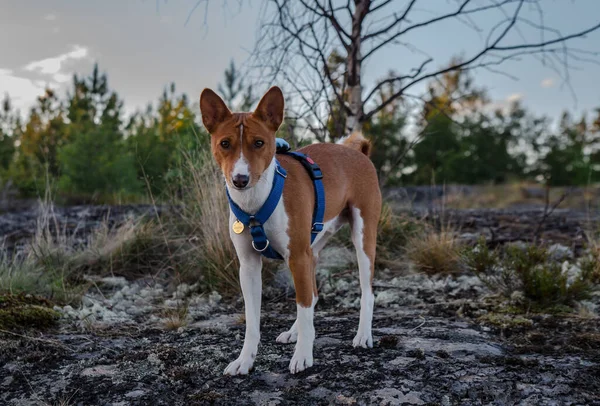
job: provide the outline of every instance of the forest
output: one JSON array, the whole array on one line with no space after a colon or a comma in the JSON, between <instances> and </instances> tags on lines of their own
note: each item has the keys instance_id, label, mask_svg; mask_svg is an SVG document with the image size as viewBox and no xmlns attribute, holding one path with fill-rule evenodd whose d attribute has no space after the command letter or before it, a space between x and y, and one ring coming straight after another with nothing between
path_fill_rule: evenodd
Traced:
<instances>
[{"instance_id":1,"label":"forest","mask_svg":"<svg viewBox=\"0 0 600 406\"><path fill-rule=\"evenodd\" d=\"M4 188L14 188L23 196L41 196L51 187L57 198L68 201L121 202L146 200L150 193L157 198L166 198L176 191L183 155L209 148L208 136L200 123L198 106L194 98L177 91L175 84L167 85L157 101L149 103L146 109L131 115L124 114L124 101L109 84L109 76L96 65L90 75L75 75L66 95L49 88L26 115L13 109L9 94L5 95L0 114L0 173ZM600 108L576 118L566 109L561 117L538 116L517 101L500 108L491 101L484 86L476 83L467 71L453 70L427 84L427 98L416 108L404 98L397 98L362 124L365 133L373 144L373 160L378 170L382 187L409 185L452 184L500 184L522 181L543 183L550 186L587 185L597 181L600 173ZM218 90L233 110L251 110L257 101L253 87L244 83L241 72L232 61L226 70ZM277 134L298 146L317 141L314 136L293 118L288 118ZM327 121L328 134L319 141L334 141L343 118L334 107ZM384 100L394 93L393 85L379 88L379 99Z\"/></svg>"}]
</instances>

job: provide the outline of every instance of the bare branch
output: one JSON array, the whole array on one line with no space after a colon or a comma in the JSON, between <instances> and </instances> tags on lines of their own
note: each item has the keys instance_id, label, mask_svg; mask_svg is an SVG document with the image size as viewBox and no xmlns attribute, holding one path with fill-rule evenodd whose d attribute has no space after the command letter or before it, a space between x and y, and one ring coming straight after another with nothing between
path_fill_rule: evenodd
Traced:
<instances>
[{"instance_id":1,"label":"bare branch","mask_svg":"<svg viewBox=\"0 0 600 406\"><path fill-rule=\"evenodd\" d=\"M396 25L405 19L410 11L413 7L417 0L411 0L411 1L405 10L403 14L396 18L392 22L392 23L386 26L375 32L367 34L368 35L363 36L363 40L367 40L378 36L386 33ZM373 9L372 11L377 11L375 10L390 2L385 2L385 3Z\"/></svg>"},{"instance_id":2,"label":"bare branch","mask_svg":"<svg viewBox=\"0 0 600 406\"><path fill-rule=\"evenodd\" d=\"M445 4L441 11L422 19L415 19L423 10L418 8L420 4L428 4L423 0L407 0L403 2L388 0L265 0L266 6L257 44L253 55L254 67L261 71L260 78L263 82L271 83L284 81L293 93L298 95L294 116L308 121L302 125L322 138L328 122L334 117L347 122L365 122L405 95L414 87L452 71L484 69L515 79L514 75L502 71L499 66L508 61L518 61L526 57L533 57L558 75L571 92L570 73L577 63L598 63L600 54L567 46L575 39L600 30L600 23L569 33L563 33L556 27L549 27L544 16L545 4L538 0L454 0ZM461 24L481 38L481 47L454 64L433 69L434 56L421 51L424 56L414 68L371 82L365 92L361 66L380 50L398 47L413 52L410 35L433 30L446 21ZM393 85L393 93L381 100L374 97L389 85ZM396 12L391 8L400 3L401 9ZM489 22L489 15L495 16L493 22Z\"/></svg>"}]
</instances>

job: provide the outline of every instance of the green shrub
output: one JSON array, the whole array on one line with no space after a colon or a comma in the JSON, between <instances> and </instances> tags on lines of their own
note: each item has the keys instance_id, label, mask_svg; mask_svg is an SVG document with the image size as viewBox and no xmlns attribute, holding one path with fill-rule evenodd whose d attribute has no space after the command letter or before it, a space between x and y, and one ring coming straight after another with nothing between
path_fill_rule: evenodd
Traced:
<instances>
[{"instance_id":1,"label":"green shrub","mask_svg":"<svg viewBox=\"0 0 600 406\"><path fill-rule=\"evenodd\" d=\"M93 196L100 194L122 194L126 195L139 194L142 190L142 184L137 178L134 157L127 151L122 140L117 138L118 134L104 133L101 128L83 133L76 136L72 142L61 149L59 153L59 160L61 167L61 176L59 180L59 189L68 194Z\"/></svg>"},{"instance_id":2,"label":"green shrub","mask_svg":"<svg viewBox=\"0 0 600 406\"><path fill-rule=\"evenodd\" d=\"M512 246L507 248L502 252L498 250L491 251L482 239L472 250L466 252L463 257L467 268L475 272L478 276L491 290L495 291L512 300L523 309L544 310L553 310L572 309L576 302L588 298L592 289L592 281L589 274L583 270L580 274L569 279L569 275L562 270L561 264L550 260L546 247L531 245L520 247Z\"/></svg>"}]
</instances>

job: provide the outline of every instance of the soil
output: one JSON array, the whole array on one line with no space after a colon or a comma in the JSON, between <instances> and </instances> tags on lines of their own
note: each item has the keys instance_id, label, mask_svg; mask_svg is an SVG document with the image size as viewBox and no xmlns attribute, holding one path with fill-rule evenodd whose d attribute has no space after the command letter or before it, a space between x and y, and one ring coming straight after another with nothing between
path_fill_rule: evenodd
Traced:
<instances>
[{"instance_id":1,"label":"soil","mask_svg":"<svg viewBox=\"0 0 600 406\"><path fill-rule=\"evenodd\" d=\"M492 405L600 405L600 320L597 315L600 297L594 295L585 314L558 315L536 314L495 316L494 297L475 275L427 276L406 269L402 273L380 270L374 282L376 301L373 329L375 343L373 349L354 349L351 343L358 324L359 291L353 253L342 247L331 247L324 251L318 270L320 296L315 317L315 366L295 376L287 371L294 344L276 344L275 337L293 324L295 309L289 272L282 268L264 290L260 346L254 370L247 376L231 377L221 375L228 363L237 357L244 337L243 303L240 298L222 298L216 293L199 293L196 286L182 285L175 291L155 280L128 281L123 278L102 278L84 298L80 306L55 308L62 316L58 327L42 330L16 330L0 332L0 405L132 405L277 404ZM504 238L504 242L528 241L534 216L526 211L456 211L453 216L466 240L484 235L490 241ZM568 256L581 249L577 238L587 216L577 212L562 211L554 214L542 229L547 243L560 243ZM168 330L168 315L185 305L182 327Z\"/></svg>"}]
</instances>

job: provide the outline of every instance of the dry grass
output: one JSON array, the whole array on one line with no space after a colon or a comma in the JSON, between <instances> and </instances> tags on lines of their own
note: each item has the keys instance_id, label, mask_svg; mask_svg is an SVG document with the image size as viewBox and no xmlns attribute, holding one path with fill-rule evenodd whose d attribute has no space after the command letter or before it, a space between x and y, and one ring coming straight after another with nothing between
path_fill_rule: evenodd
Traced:
<instances>
[{"instance_id":1,"label":"dry grass","mask_svg":"<svg viewBox=\"0 0 600 406\"><path fill-rule=\"evenodd\" d=\"M376 264L377 267L385 267L394 269L401 266L406 244L416 236L422 233L425 225L420 221L412 217L396 214L387 203L384 203L378 226L378 234Z\"/></svg>"},{"instance_id":2,"label":"dry grass","mask_svg":"<svg viewBox=\"0 0 600 406\"><path fill-rule=\"evenodd\" d=\"M171 309L167 309L164 314L164 318L163 325L166 330L174 331L186 326L189 322L188 315L188 303L184 302L179 306L175 308Z\"/></svg>"},{"instance_id":3,"label":"dry grass","mask_svg":"<svg viewBox=\"0 0 600 406\"><path fill-rule=\"evenodd\" d=\"M589 251L587 257L582 258L581 266L584 276L588 278L594 284L600 285L600 241L598 237L598 230L586 231L587 247Z\"/></svg>"},{"instance_id":4,"label":"dry grass","mask_svg":"<svg viewBox=\"0 0 600 406\"><path fill-rule=\"evenodd\" d=\"M200 260L198 265L208 286L224 294L240 292L238 274L239 264L236 253L229 235L229 209L222 174L208 152L199 156L186 155L182 185L185 185L182 192L184 197L183 208L181 215L185 231L193 245L192 249Z\"/></svg>"},{"instance_id":5,"label":"dry grass","mask_svg":"<svg viewBox=\"0 0 600 406\"><path fill-rule=\"evenodd\" d=\"M543 199L529 198L523 196L522 189L532 185L521 183L512 183L514 184L476 186L478 192L468 195L461 193L446 196L444 200L446 207L455 209L478 208L506 208L521 203L536 203L543 204Z\"/></svg>"},{"instance_id":6,"label":"dry grass","mask_svg":"<svg viewBox=\"0 0 600 406\"><path fill-rule=\"evenodd\" d=\"M520 205L532 205L544 207L546 199L546 190L544 186L536 183L526 182L516 182L499 185L486 185L474 186L475 192L468 195L460 193L449 195L444 198L444 204L449 208L459 209L474 208L507 208ZM549 202L555 202L566 192L566 196L561 203L561 207L581 209L596 208L598 204L598 189L594 187L583 187L572 190L567 187L551 187L549 191Z\"/></svg>"},{"instance_id":7,"label":"dry grass","mask_svg":"<svg viewBox=\"0 0 600 406\"><path fill-rule=\"evenodd\" d=\"M448 227L443 227L439 231L429 227L428 229L409 238L407 242L406 250L406 254L409 260L415 265L416 269L427 274L448 274L457 273L462 270L462 266L461 255L462 247L456 236L456 232Z\"/></svg>"},{"instance_id":8,"label":"dry grass","mask_svg":"<svg viewBox=\"0 0 600 406\"><path fill-rule=\"evenodd\" d=\"M83 241L71 230L60 224L49 195L42 202L35 235L22 253L12 258L0 257L0 292L39 294L62 303L69 303L77 300L90 285L84 275L117 275L132 279L144 276L166 279L175 284L185 281L194 283L199 281L206 290L216 290L225 295L239 294L238 267L237 257L229 236L229 211L222 176L209 154L193 158L187 155L180 185L184 185L179 194L185 198L175 201L181 209L165 217L132 219L116 226L109 226L108 218Z\"/></svg>"},{"instance_id":9,"label":"dry grass","mask_svg":"<svg viewBox=\"0 0 600 406\"><path fill-rule=\"evenodd\" d=\"M7 292L12 294L25 293L40 295L61 303L70 303L79 299L89 286L89 282L84 277L89 274L100 275L118 275L133 278L168 269L169 261L168 249L164 245L160 230L156 223L145 219L129 220L117 226L110 227L107 219L85 240L78 239L75 233L60 225L51 203L43 202L40 207L36 231L32 239L23 251L10 258L5 254L0 260L0 292Z\"/></svg>"}]
</instances>

